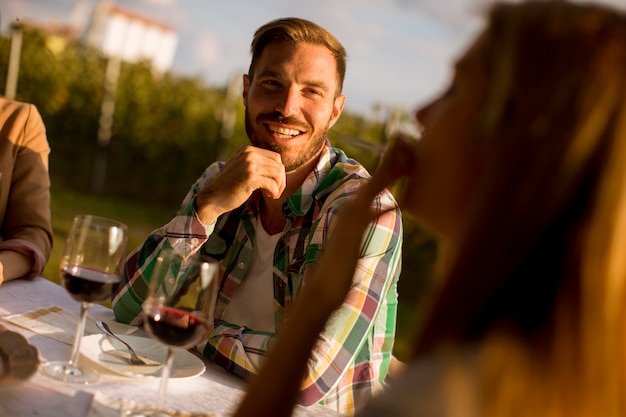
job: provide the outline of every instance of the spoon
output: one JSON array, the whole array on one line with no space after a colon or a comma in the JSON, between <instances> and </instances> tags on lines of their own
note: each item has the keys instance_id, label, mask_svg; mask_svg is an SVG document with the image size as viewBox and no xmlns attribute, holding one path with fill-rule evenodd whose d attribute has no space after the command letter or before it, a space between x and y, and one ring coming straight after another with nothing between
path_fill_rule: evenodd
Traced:
<instances>
[{"instance_id":1,"label":"spoon","mask_svg":"<svg viewBox=\"0 0 626 417\"><path fill-rule=\"evenodd\" d=\"M105 322L101 321L96 322L97 327L101 330L107 335L117 340L123 344L127 349L130 355L128 360L131 365L144 366L160 366L160 363L148 363L138 356L134 350L130 345L113 333Z\"/></svg>"}]
</instances>

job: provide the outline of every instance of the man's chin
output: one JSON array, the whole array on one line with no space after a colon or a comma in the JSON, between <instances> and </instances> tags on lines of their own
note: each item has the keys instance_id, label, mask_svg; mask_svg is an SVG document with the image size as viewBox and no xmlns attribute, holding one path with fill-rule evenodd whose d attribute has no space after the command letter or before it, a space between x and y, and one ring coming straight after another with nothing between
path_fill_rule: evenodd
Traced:
<instances>
[{"instance_id":1,"label":"man's chin","mask_svg":"<svg viewBox=\"0 0 626 417\"><path fill-rule=\"evenodd\" d=\"M283 164L285 167L285 172L288 173L293 172L297 170L304 165L306 161L299 159L296 160L287 158L283 155L281 155Z\"/></svg>"}]
</instances>

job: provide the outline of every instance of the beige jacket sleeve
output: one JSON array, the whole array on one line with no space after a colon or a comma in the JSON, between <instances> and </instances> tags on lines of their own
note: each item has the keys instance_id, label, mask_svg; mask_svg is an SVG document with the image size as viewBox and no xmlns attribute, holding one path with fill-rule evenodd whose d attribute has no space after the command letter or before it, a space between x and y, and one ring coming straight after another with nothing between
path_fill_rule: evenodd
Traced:
<instances>
[{"instance_id":1,"label":"beige jacket sleeve","mask_svg":"<svg viewBox=\"0 0 626 417\"><path fill-rule=\"evenodd\" d=\"M34 105L12 101L0 96L0 211L1 235L0 250L12 250L29 256L32 260L31 271L24 277L32 279L41 273L50 254L53 238L50 209L49 145L42 118Z\"/></svg>"}]
</instances>

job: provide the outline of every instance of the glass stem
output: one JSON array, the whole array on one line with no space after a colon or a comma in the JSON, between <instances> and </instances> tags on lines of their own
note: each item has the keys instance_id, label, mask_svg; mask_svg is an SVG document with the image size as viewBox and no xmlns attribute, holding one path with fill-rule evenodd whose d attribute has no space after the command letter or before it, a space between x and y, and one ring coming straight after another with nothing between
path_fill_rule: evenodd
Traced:
<instances>
[{"instance_id":1,"label":"glass stem","mask_svg":"<svg viewBox=\"0 0 626 417\"><path fill-rule=\"evenodd\" d=\"M156 405L157 410L161 410L165 396L167 383L169 378L174 356L174 351L171 347L167 347L166 359L162 370L158 394L157 403L156 401L157 407Z\"/></svg>"},{"instance_id":2,"label":"glass stem","mask_svg":"<svg viewBox=\"0 0 626 417\"><path fill-rule=\"evenodd\" d=\"M89 304L84 302L80 302L80 314L78 326L75 335L73 343L73 347L69 363L72 366L77 366L80 350L80 346L85 327Z\"/></svg>"}]
</instances>

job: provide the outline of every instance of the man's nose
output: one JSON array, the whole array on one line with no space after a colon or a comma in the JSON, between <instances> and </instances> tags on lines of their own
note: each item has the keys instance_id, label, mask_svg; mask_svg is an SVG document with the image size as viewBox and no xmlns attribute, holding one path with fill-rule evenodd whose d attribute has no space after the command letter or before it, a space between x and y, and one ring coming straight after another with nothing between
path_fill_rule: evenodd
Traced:
<instances>
[{"instance_id":1,"label":"man's nose","mask_svg":"<svg viewBox=\"0 0 626 417\"><path fill-rule=\"evenodd\" d=\"M275 106L275 110L282 114L284 116L289 116L294 115L299 113L302 99L297 88L289 87L284 89L283 93L278 97Z\"/></svg>"}]
</instances>

